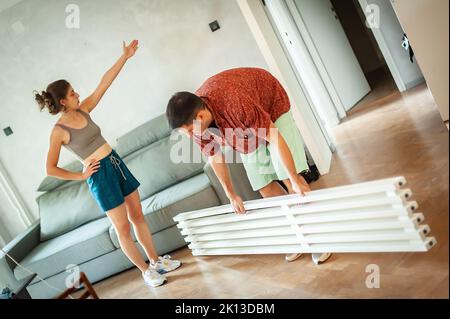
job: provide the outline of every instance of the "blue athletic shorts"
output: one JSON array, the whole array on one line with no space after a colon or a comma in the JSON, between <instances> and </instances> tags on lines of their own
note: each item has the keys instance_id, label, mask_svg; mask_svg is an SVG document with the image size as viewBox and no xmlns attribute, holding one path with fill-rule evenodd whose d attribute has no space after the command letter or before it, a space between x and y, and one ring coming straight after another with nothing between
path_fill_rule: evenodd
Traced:
<instances>
[{"instance_id":1,"label":"blue athletic shorts","mask_svg":"<svg viewBox=\"0 0 450 319\"><path fill-rule=\"evenodd\" d=\"M113 150L108 156L100 160L100 165L99 170L87 179L87 183L91 192L98 204L104 212L106 212L123 204L125 200L124 198L135 191L140 185L137 179L132 174L123 162L119 155Z\"/></svg>"}]
</instances>

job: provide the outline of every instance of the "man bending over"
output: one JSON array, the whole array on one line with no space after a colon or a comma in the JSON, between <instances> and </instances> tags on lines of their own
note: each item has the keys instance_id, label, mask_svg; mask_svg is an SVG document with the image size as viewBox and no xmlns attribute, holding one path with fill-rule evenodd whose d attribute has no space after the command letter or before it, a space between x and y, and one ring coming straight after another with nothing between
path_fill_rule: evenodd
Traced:
<instances>
[{"instance_id":1,"label":"man bending over","mask_svg":"<svg viewBox=\"0 0 450 319\"><path fill-rule=\"evenodd\" d=\"M284 195L288 194L278 181L283 183L290 194L297 193L302 195L311 190L300 173L309 169L301 136L290 111L290 103L287 94L277 79L265 70L257 68L236 68L219 73L208 79L195 93L179 92L173 95L168 104L166 112L170 127L174 129L181 129L200 146L203 153L209 157L209 161L236 213L246 213L242 199L234 192L221 146L229 145L240 154L249 180L254 191L259 191L264 198ZM331 255L330 254L312 254L313 261L317 264L325 262ZM302 254L290 254L285 257L288 262L299 258Z\"/></svg>"}]
</instances>

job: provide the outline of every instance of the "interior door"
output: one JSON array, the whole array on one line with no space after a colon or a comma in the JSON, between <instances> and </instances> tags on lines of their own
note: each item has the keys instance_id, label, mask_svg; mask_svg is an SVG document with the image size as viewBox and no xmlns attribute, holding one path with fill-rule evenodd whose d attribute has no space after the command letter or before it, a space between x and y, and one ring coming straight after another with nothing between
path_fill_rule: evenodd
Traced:
<instances>
[{"instance_id":1,"label":"interior door","mask_svg":"<svg viewBox=\"0 0 450 319\"><path fill-rule=\"evenodd\" d=\"M278 0L264 1L264 9L284 50L301 88L308 102L300 108L309 108L314 116L315 120L328 144L333 153L335 149L333 141L328 131L328 127L336 125L339 123L338 115L333 103L329 98L325 87L319 75L315 69L313 61L309 56L308 50L302 41L300 35L296 33L295 23L289 15L289 10Z\"/></svg>"},{"instance_id":2,"label":"interior door","mask_svg":"<svg viewBox=\"0 0 450 319\"><path fill-rule=\"evenodd\" d=\"M363 72L346 36L339 20L329 0L286 0L293 1L310 35L319 54L323 64L329 75L345 109L348 110L364 97L371 90Z\"/></svg>"}]
</instances>

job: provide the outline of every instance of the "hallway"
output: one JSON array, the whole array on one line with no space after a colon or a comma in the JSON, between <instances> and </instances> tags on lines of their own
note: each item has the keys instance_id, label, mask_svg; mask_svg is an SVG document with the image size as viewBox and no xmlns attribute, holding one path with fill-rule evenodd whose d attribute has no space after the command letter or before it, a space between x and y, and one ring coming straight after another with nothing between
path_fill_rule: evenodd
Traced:
<instances>
[{"instance_id":1,"label":"hallway","mask_svg":"<svg viewBox=\"0 0 450 319\"><path fill-rule=\"evenodd\" d=\"M362 109L369 107L375 103L375 104L379 105L382 98L383 98L399 92L388 68L386 66L377 69L373 71L366 74L366 78L372 90L360 101L347 112L347 117L351 118L352 114Z\"/></svg>"}]
</instances>

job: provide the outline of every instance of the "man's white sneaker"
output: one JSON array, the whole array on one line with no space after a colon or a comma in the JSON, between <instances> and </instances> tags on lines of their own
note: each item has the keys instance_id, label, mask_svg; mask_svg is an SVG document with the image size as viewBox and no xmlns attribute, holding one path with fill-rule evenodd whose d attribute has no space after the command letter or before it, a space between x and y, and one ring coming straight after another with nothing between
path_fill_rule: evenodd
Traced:
<instances>
[{"instance_id":1,"label":"man's white sneaker","mask_svg":"<svg viewBox=\"0 0 450 319\"><path fill-rule=\"evenodd\" d=\"M178 260L172 260L170 255L166 255L162 257L159 257L159 259L155 264L151 264L151 267L161 274L165 274L166 273L174 270L180 267L182 263Z\"/></svg>"},{"instance_id":2,"label":"man's white sneaker","mask_svg":"<svg viewBox=\"0 0 450 319\"><path fill-rule=\"evenodd\" d=\"M150 267L142 274L142 275L146 284L149 286L153 287L157 287L162 285L167 280L165 276L159 273L154 269Z\"/></svg>"},{"instance_id":3,"label":"man's white sneaker","mask_svg":"<svg viewBox=\"0 0 450 319\"><path fill-rule=\"evenodd\" d=\"M302 256L304 254L302 253L291 253L293 254L288 254L285 256L285 260L288 262L291 262L296 260Z\"/></svg>"},{"instance_id":4,"label":"man's white sneaker","mask_svg":"<svg viewBox=\"0 0 450 319\"><path fill-rule=\"evenodd\" d=\"M332 254L330 253L313 253L312 255L312 259L315 264L318 265L319 265L325 262L330 258Z\"/></svg>"},{"instance_id":5,"label":"man's white sneaker","mask_svg":"<svg viewBox=\"0 0 450 319\"><path fill-rule=\"evenodd\" d=\"M331 257L331 253L313 253L311 257L314 264L319 265L325 262ZM296 260L303 256L303 253L294 253L292 254L288 254L284 257L287 262L291 262Z\"/></svg>"}]
</instances>

